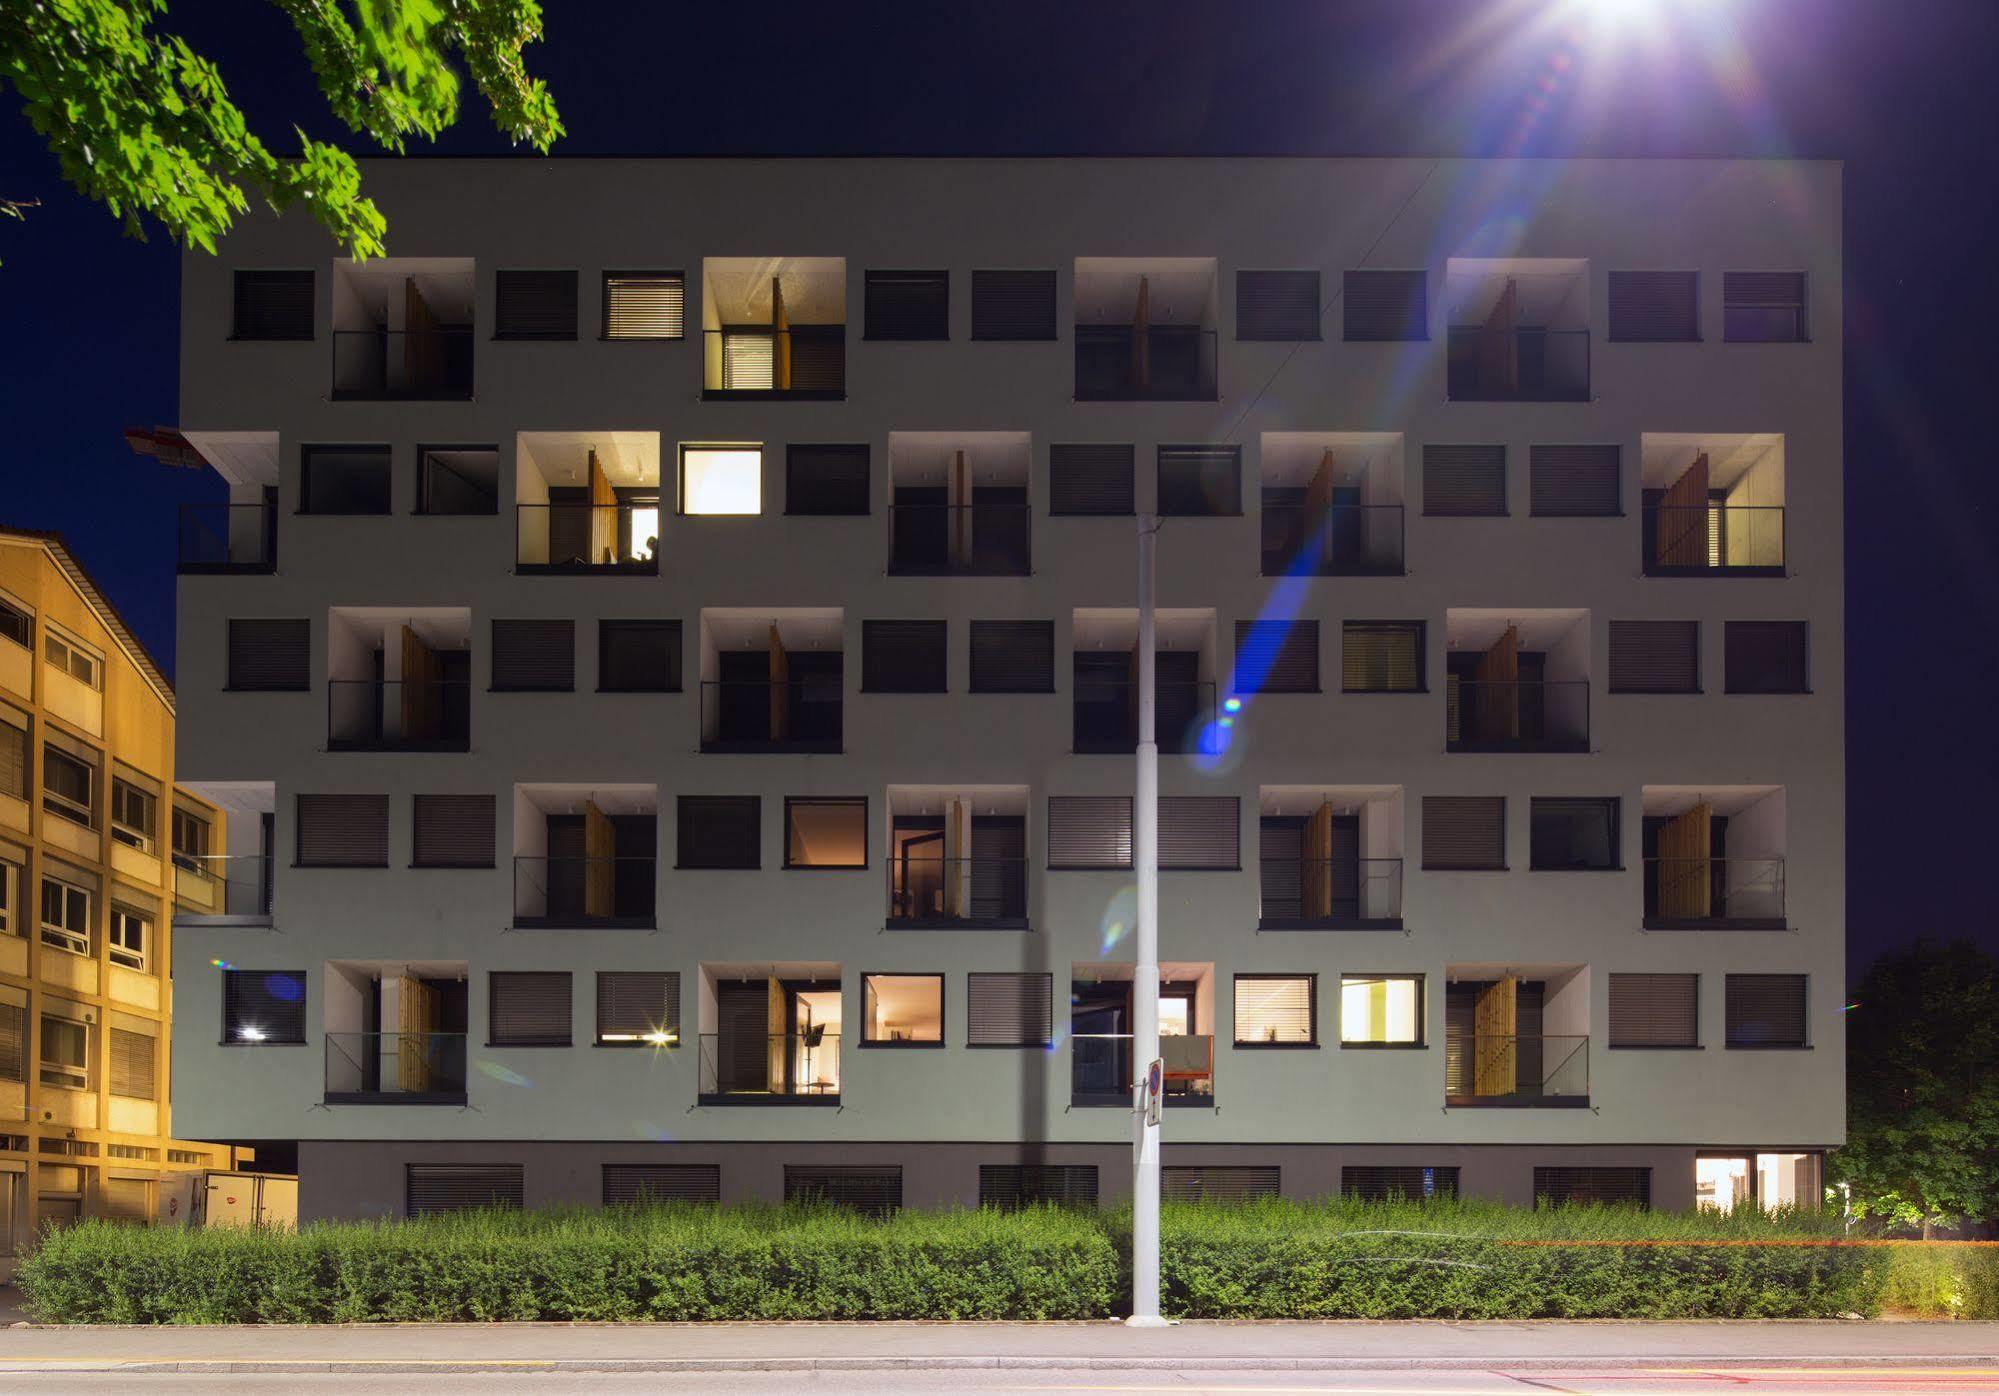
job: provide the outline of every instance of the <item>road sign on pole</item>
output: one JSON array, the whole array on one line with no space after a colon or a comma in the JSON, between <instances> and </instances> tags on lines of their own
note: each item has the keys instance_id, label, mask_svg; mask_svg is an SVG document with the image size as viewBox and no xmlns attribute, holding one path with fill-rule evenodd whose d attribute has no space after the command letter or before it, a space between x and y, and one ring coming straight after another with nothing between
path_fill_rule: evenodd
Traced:
<instances>
[{"instance_id":1,"label":"road sign on pole","mask_svg":"<svg viewBox=\"0 0 1999 1396\"><path fill-rule=\"evenodd\" d=\"M1158 1128L1162 1121L1163 1071L1163 1059L1155 1058L1147 1069L1144 1084L1144 1124L1149 1127Z\"/></svg>"}]
</instances>

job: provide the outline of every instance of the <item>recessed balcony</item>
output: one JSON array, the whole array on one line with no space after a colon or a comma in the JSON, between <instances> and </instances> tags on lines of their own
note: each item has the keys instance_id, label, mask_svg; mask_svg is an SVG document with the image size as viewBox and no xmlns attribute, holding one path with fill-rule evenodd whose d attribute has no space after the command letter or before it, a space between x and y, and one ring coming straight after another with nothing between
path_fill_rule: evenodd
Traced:
<instances>
[{"instance_id":1,"label":"recessed balcony","mask_svg":"<svg viewBox=\"0 0 1999 1396\"><path fill-rule=\"evenodd\" d=\"M1536 610L1510 611L1455 609L1448 611L1448 669L1446 750L1453 752L1518 753L1587 753L1590 740L1589 615L1583 610Z\"/></svg>"},{"instance_id":2,"label":"recessed balcony","mask_svg":"<svg viewBox=\"0 0 1999 1396\"><path fill-rule=\"evenodd\" d=\"M1447 351L1448 397L1455 402L1582 402L1591 399L1591 377L1587 263L1574 259L1452 259L1448 263L1446 291L1450 317Z\"/></svg>"},{"instance_id":3,"label":"recessed balcony","mask_svg":"<svg viewBox=\"0 0 1999 1396\"><path fill-rule=\"evenodd\" d=\"M520 433L516 453L516 573L522 575L658 575L662 535L659 435L655 432Z\"/></svg>"},{"instance_id":4,"label":"recessed balcony","mask_svg":"<svg viewBox=\"0 0 1999 1396\"><path fill-rule=\"evenodd\" d=\"M1781 434L1703 435L1648 433L1643 437L1642 563L1646 577L1784 576L1786 568L1785 443Z\"/></svg>"},{"instance_id":5,"label":"recessed balcony","mask_svg":"<svg viewBox=\"0 0 1999 1396\"><path fill-rule=\"evenodd\" d=\"M1213 258L1090 258L1075 261L1075 396L1078 401L1214 401L1218 400L1217 269Z\"/></svg>"},{"instance_id":6,"label":"recessed balcony","mask_svg":"<svg viewBox=\"0 0 1999 1396\"><path fill-rule=\"evenodd\" d=\"M845 259L810 257L734 257L704 259L703 396L705 400L791 401L842 400L845 396Z\"/></svg>"},{"instance_id":7,"label":"recessed balcony","mask_svg":"<svg viewBox=\"0 0 1999 1396\"><path fill-rule=\"evenodd\" d=\"M1264 433L1261 442L1261 571L1264 576L1395 576L1404 573L1404 513L1402 499L1402 436L1398 433L1286 433Z\"/></svg>"},{"instance_id":8,"label":"recessed balcony","mask_svg":"<svg viewBox=\"0 0 1999 1396\"><path fill-rule=\"evenodd\" d=\"M339 258L334 265L331 397L337 401L467 400L473 396L473 315L475 283L473 260L466 258L386 258L360 262Z\"/></svg>"}]
</instances>

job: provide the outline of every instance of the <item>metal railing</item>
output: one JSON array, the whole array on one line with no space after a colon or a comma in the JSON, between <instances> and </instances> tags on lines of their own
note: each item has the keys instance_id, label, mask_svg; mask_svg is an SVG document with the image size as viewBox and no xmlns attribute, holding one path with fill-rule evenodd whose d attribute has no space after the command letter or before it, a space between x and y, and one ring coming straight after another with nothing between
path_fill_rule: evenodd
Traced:
<instances>
[{"instance_id":1,"label":"metal railing","mask_svg":"<svg viewBox=\"0 0 1999 1396\"><path fill-rule=\"evenodd\" d=\"M656 924L656 858L648 857L522 856L514 857L514 925L518 928L586 929L591 928L652 929Z\"/></svg>"},{"instance_id":2,"label":"metal railing","mask_svg":"<svg viewBox=\"0 0 1999 1396\"><path fill-rule=\"evenodd\" d=\"M888 860L888 923L901 928L941 928L989 926L1013 923L1025 926L1027 914L1027 859L1015 856L925 857L892 854Z\"/></svg>"},{"instance_id":3,"label":"metal railing","mask_svg":"<svg viewBox=\"0 0 1999 1396\"><path fill-rule=\"evenodd\" d=\"M463 752L469 750L469 685L466 681L340 680L328 680L328 751L410 751Z\"/></svg>"},{"instance_id":4,"label":"metal railing","mask_svg":"<svg viewBox=\"0 0 1999 1396\"><path fill-rule=\"evenodd\" d=\"M1482 326L1451 326L1448 339L1448 397L1455 401L1588 401L1591 392L1590 333L1587 329L1552 329L1519 326L1509 332L1488 330Z\"/></svg>"},{"instance_id":5,"label":"metal railing","mask_svg":"<svg viewBox=\"0 0 1999 1396\"><path fill-rule=\"evenodd\" d=\"M1137 741L1137 685L1129 679L1075 681L1072 703L1072 747L1077 754L1134 754ZM1155 686L1154 737L1162 754L1211 755L1221 751L1220 734L1214 723L1215 684L1211 681L1158 681Z\"/></svg>"},{"instance_id":6,"label":"metal railing","mask_svg":"<svg viewBox=\"0 0 1999 1396\"><path fill-rule=\"evenodd\" d=\"M1648 927L1665 928L1710 925L1723 928L1732 926L1783 927L1785 920L1785 860L1781 858L1653 858L1645 859L1645 923Z\"/></svg>"},{"instance_id":7,"label":"metal railing","mask_svg":"<svg viewBox=\"0 0 1999 1396\"><path fill-rule=\"evenodd\" d=\"M1150 326L1142 356L1134 344L1134 330L1128 326L1079 325L1075 327L1075 399L1082 401L1218 401L1218 360L1216 331L1189 326Z\"/></svg>"},{"instance_id":8,"label":"metal railing","mask_svg":"<svg viewBox=\"0 0 1999 1396\"><path fill-rule=\"evenodd\" d=\"M175 920L182 923L211 921L241 924L269 924L272 913L272 860L267 853L228 855L193 855L173 853Z\"/></svg>"},{"instance_id":9,"label":"metal railing","mask_svg":"<svg viewBox=\"0 0 1999 1396\"><path fill-rule=\"evenodd\" d=\"M1450 684L1447 706L1447 749L1453 751L1514 752L1587 751L1590 731L1590 685L1588 680L1507 681L1456 680Z\"/></svg>"},{"instance_id":10,"label":"metal railing","mask_svg":"<svg viewBox=\"0 0 1999 1396\"><path fill-rule=\"evenodd\" d=\"M1132 1033L1076 1033L1071 1036L1072 1098L1093 1101L1116 1097L1122 1102L1131 1100L1137 1066L1132 1057ZM1164 1065L1163 1087L1166 1097L1211 1099L1214 1093L1214 1037L1210 1034L1160 1034L1160 1055Z\"/></svg>"},{"instance_id":11,"label":"metal railing","mask_svg":"<svg viewBox=\"0 0 1999 1396\"><path fill-rule=\"evenodd\" d=\"M178 519L177 571L182 574L227 573L268 573L274 569L276 552L276 511L265 503L235 504L181 504Z\"/></svg>"},{"instance_id":12,"label":"metal railing","mask_svg":"<svg viewBox=\"0 0 1999 1396\"><path fill-rule=\"evenodd\" d=\"M332 336L332 397L337 400L468 400L473 394L473 338L470 326L453 326L424 331L394 331L385 329L335 330Z\"/></svg>"},{"instance_id":13,"label":"metal railing","mask_svg":"<svg viewBox=\"0 0 1999 1396\"><path fill-rule=\"evenodd\" d=\"M1337 503L1314 510L1300 504L1268 504L1263 505L1262 572L1265 576L1334 576L1403 575L1405 568L1404 539L1404 506L1397 504L1366 505Z\"/></svg>"},{"instance_id":14,"label":"metal railing","mask_svg":"<svg viewBox=\"0 0 1999 1396\"><path fill-rule=\"evenodd\" d=\"M462 1033L329 1032L325 1036L325 1102L331 1104L405 1103L414 1104L464 1104L466 1099L466 1036Z\"/></svg>"},{"instance_id":15,"label":"metal railing","mask_svg":"<svg viewBox=\"0 0 1999 1396\"><path fill-rule=\"evenodd\" d=\"M770 400L837 400L845 397L845 324L827 325L794 325L784 332L755 327L704 331L704 397L739 397ZM783 386L782 363L789 359L789 384Z\"/></svg>"},{"instance_id":16,"label":"metal railing","mask_svg":"<svg viewBox=\"0 0 1999 1396\"><path fill-rule=\"evenodd\" d=\"M660 508L658 502L599 504L578 501L520 504L516 505L516 569L566 573L623 572L656 575L658 571Z\"/></svg>"},{"instance_id":17,"label":"metal railing","mask_svg":"<svg viewBox=\"0 0 1999 1396\"><path fill-rule=\"evenodd\" d=\"M1705 505L1646 505L1643 509L1643 562L1646 575L1699 575L1730 570L1781 570L1785 564L1786 521L1784 505L1732 505L1716 503Z\"/></svg>"},{"instance_id":18,"label":"metal railing","mask_svg":"<svg viewBox=\"0 0 1999 1396\"><path fill-rule=\"evenodd\" d=\"M1260 860L1262 899L1260 924L1267 929L1294 925L1298 928L1364 926L1374 922L1399 926L1402 913L1403 860L1399 858L1334 859L1264 858Z\"/></svg>"},{"instance_id":19,"label":"metal railing","mask_svg":"<svg viewBox=\"0 0 1999 1396\"><path fill-rule=\"evenodd\" d=\"M1446 1036L1446 1103L1457 1105L1587 1106L1589 1098L1588 1035L1484 1035L1473 1033Z\"/></svg>"},{"instance_id":20,"label":"metal railing","mask_svg":"<svg viewBox=\"0 0 1999 1396\"><path fill-rule=\"evenodd\" d=\"M706 752L781 752L836 753L841 750L843 733L844 681L839 673L783 680L708 680L701 683L701 751Z\"/></svg>"},{"instance_id":21,"label":"metal railing","mask_svg":"<svg viewBox=\"0 0 1999 1396\"><path fill-rule=\"evenodd\" d=\"M699 1093L706 1101L811 1100L837 1104L840 1090L839 1034L826 1029L809 1029L800 1033L752 1034L703 1033L699 1035L700 1065Z\"/></svg>"},{"instance_id":22,"label":"metal railing","mask_svg":"<svg viewBox=\"0 0 1999 1396\"><path fill-rule=\"evenodd\" d=\"M889 573L905 575L1026 576L1031 572L1030 526L1031 510L1027 504L987 504L960 505L938 504L893 504L889 510Z\"/></svg>"}]
</instances>

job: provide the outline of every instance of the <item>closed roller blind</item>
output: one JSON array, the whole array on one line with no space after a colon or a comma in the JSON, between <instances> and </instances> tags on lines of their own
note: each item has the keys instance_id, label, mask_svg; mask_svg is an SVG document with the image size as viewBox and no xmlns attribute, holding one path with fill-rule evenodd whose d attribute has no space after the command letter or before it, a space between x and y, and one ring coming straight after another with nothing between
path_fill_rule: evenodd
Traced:
<instances>
[{"instance_id":1,"label":"closed roller blind","mask_svg":"<svg viewBox=\"0 0 1999 1396\"><path fill-rule=\"evenodd\" d=\"M1807 1015L1807 976L1800 974L1731 974L1726 977L1725 996L1726 1045L1731 1048L1752 1047L1802 1047L1808 1044Z\"/></svg>"},{"instance_id":2,"label":"closed roller blind","mask_svg":"<svg viewBox=\"0 0 1999 1396\"><path fill-rule=\"evenodd\" d=\"M1054 340L1057 336L1056 299L1056 273L1052 270L1012 269L975 269L972 273L972 340Z\"/></svg>"},{"instance_id":3,"label":"closed roller blind","mask_svg":"<svg viewBox=\"0 0 1999 1396\"><path fill-rule=\"evenodd\" d=\"M101 1195L106 1218L112 1221L139 1224L150 1224L153 1219L153 1202L154 1184L151 1180L119 1177L105 1177L102 1182Z\"/></svg>"},{"instance_id":4,"label":"closed roller blind","mask_svg":"<svg viewBox=\"0 0 1999 1396\"><path fill-rule=\"evenodd\" d=\"M1530 512L1537 516L1580 517L1616 516L1621 510L1620 473L1620 448L1615 444L1534 445L1530 449Z\"/></svg>"},{"instance_id":5,"label":"closed roller blind","mask_svg":"<svg viewBox=\"0 0 1999 1396\"><path fill-rule=\"evenodd\" d=\"M863 622L863 692L892 693L941 693L947 691L947 667L948 623L943 620L868 620Z\"/></svg>"},{"instance_id":6,"label":"closed roller blind","mask_svg":"<svg viewBox=\"0 0 1999 1396\"><path fill-rule=\"evenodd\" d=\"M406 1164L406 1204L410 1217L485 1207L520 1209L524 1204L524 1167L518 1164Z\"/></svg>"},{"instance_id":7,"label":"closed roller blind","mask_svg":"<svg viewBox=\"0 0 1999 1396\"><path fill-rule=\"evenodd\" d=\"M682 339L685 333L684 278L681 272L609 271L603 275L603 334L605 339Z\"/></svg>"},{"instance_id":8,"label":"closed roller blind","mask_svg":"<svg viewBox=\"0 0 1999 1396\"><path fill-rule=\"evenodd\" d=\"M20 1083L25 1080L25 1006L16 1003L0 1002L0 1080Z\"/></svg>"},{"instance_id":9,"label":"closed roller blind","mask_svg":"<svg viewBox=\"0 0 1999 1396\"><path fill-rule=\"evenodd\" d=\"M309 687L309 621L305 619L231 619L228 623L228 688L238 690L304 691Z\"/></svg>"},{"instance_id":10,"label":"closed roller blind","mask_svg":"<svg viewBox=\"0 0 1999 1396\"><path fill-rule=\"evenodd\" d=\"M865 273L864 306L864 337L873 340L944 340L949 338L949 280L948 271L870 270Z\"/></svg>"},{"instance_id":11,"label":"closed roller blind","mask_svg":"<svg viewBox=\"0 0 1999 1396\"><path fill-rule=\"evenodd\" d=\"M504 269L496 271L495 294L495 337L499 339L540 340L572 340L576 338L578 290L578 276L574 270L535 269L515 270Z\"/></svg>"},{"instance_id":12,"label":"closed roller blind","mask_svg":"<svg viewBox=\"0 0 1999 1396\"><path fill-rule=\"evenodd\" d=\"M297 837L297 863L303 867L387 867L389 802L387 794L301 794L296 797Z\"/></svg>"},{"instance_id":13,"label":"closed roller blind","mask_svg":"<svg viewBox=\"0 0 1999 1396\"><path fill-rule=\"evenodd\" d=\"M1228 796L1160 796L1158 803L1158 859L1161 870L1233 870L1240 866L1239 837L1239 797Z\"/></svg>"},{"instance_id":14,"label":"closed roller blind","mask_svg":"<svg viewBox=\"0 0 1999 1396\"><path fill-rule=\"evenodd\" d=\"M1536 1210L1548 1205L1633 1204L1642 1209L1649 1208L1651 1169L1642 1167L1536 1167L1533 1174Z\"/></svg>"},{"instance_id":15,"label":"closed roller blind","mask_svg":"<svg viewBox=\"0 0 1999 1396\"><path fill-rule=\"evenodd\" d=\"M682 630L680 620L626 620L599 621L599 690L614 692L679 692L682 685Z\"/></svg>"},{"instance_id":16,"label":"closed roller blind","mask_svg":"<svg viewBox=\"0 0 1999 1396\"><path fill-rule=\"evenodd\" d=\"M1170 516L1232 516L1241 514L1241 447L1237 445L1159 445L1157 452L1158 512Z\"/></svg>"},{"instance_id":17,"label":"closed roller blind","mask_svg":"<svg viewBox=\"0 0 1999 1396\"><path fill-rule=\"evenodd\" d=\"M981 1164L979 1172L979 1207L1008 1211L1039 1205L1095 1206L1098 1200L1098 1171L1096 1166L1076 1164L1065 1165Z\"/></svg>"},{"instance_id":18,"label":"closed roller blind","mask_svg":"<svg viewBox=\"0 0 1999 1396\"><path fill-rule=\"evenodd\" d=\"M719 1203L719 1165L608 1164L603 1167L603 1203L607 1206L669 1202L692 1203Z\"/></svg>"},{"instance_id":19,"label":"closed roller blind","mask_svg":"<svg viewBox=\"0 0 1999 1396\"><path fill-rule=\"evenodd\" d=\"M28 718L9 706L0 705L0 793L23 799L27 798L29 758Z\"/></svg>"},{"instance_id":20,"label":"closed roller blind","mask_svg":"<svg viewBox=\"0 0 1999 1396\"><path fill-rule=\"evenodd\" d=\"M485 868L494 866L496 838L496 797L490 794L414 795L413 800L413 866L439 868Z\"/></svg>"},{"instance_id":21,"label":"closed roller blind","mask_svg":"<svg viewBox=\"0 0 1999 1396\"><path fill-rule=\"evenodd\" d=\"M1609 978L1609 1044L1613 1047L1697 1047L1697 975L1689 973L1610 973Z\"/></svg>"},{"instance_id":22,"label":"closed roller blind","mask_svg":"<svg viewBox=\"0 0 1999 1396\"><path fill-rule=\"evenodd\" d=\"M1803 342L1808 336L1808 308L1806 302L1806 277L1804 272L1726 272L1723 277L1724 339L1739 342Z\"/></svg>"},{"instance_id":23,"label":"closed roller blind","mask_svg":"<svg viewBox=\"0 0 1999 1396\"><path fill-rule=\"evenodd\" d=\"M1135 447L1128 443L1073 443L1050 445L1049 506L1050 515L1122 516L1135 513Z\"/></svg>"},{"instance_id":24,"label":"closed roller blind","mask_svg":"<svg viewBox=\"0 0 1999 1396\"><path fill-rule=\"evenodd\" d=\"M573 691L575 657L574 622L570 620L495 619L492 623L492 688L497 691Z\"/></svg>"},{"instance_id":25,"label":"closed roller blind","mask_svg":"<svg viewBox=\"0 0 1999 1396\"><path fill-rule=\"evenodd\" d=\"M1698 274L1691 271L1611 271L1608 275L1609 313L1609 336L1612 341L1639 342L1697 341L1698 337Z\"/></svg>"},{"instance_id":26,"label":"closed roller blind","mask_svg":"<svg viewBox=\"0 0 1999 1396\"><path fill-rule=\"evenodd\" d=\"M1349 270L1343 274L1344 338L1348 341L1368 342L1427 340L1427 278L1424 270Z\"/></svg>"},{"instance_id":27,"label":"closed roller blind","mask_svg":"<svg viewBox=\"0 0 1999 1396\"><path fill-rule=\"evenodd\" d=\"M714 869L757 869L760 865L760 796L679 796L677 803L678 865L683 868Z\"/></svg>"},{"instance_id":28,"label":"closed roller blind","mask_svg":"<svg viewBox=\"0 0 1999 1396\"><path fill-rule=\"evenodd\" d=\"M309 270L239 270L234 273L233 337L240 340L309 340L314 338L314 273Z\"/></svg>"},{"instance_id":29,"label":"closed roller blind","mask_svg":"<svg viewBox=\"0 0 1999 1396\"><path fill-rule=\"evenodd\" d=\"M1005 693L1045 693L1054 691L1054 622L1043 620L1009 621L970 621L970 688L972 692Z\"/></svg>"},{"instance_id":30,"label":"closed roller blind","mask_svg":"<svg viewBox=\"0 0 1999 1396\"><path fill-rule=\"evenodd\" d=\"M156 1069L157 1039L153 1036L112 1026L108 1034L109 1062L109 1087L111 1094L128 1098L152 1100L157 1098Z\"/></svg>"},{"instance_id":31,"label":"closed roller blind","mask_svg":"<svg viewBox=\"0 0 1999 1396\"><path fill-rule=\"evenodd\" d=\"M1803 693L1809 691L1807 663L1808 623L1801 621L1732 621L1724 623L1725 687L1728 693Z\"/></svg>"},{"instance_id":32,"label":"closed roller blind","mask_svg":"<svg viewBox=\"0 0 1999 1396\"><path fill-rule=\"evenodd\" d=\"M968 1044L976 1046L1044 1046L1052 1039L1052 974L1044 972L974 972L967 975L968 1015Z\"/></svg>"},{"instance_id":33,"label":"closed roller blind","mask_svg":"<svg viewBox=\"0 0 1999 1396\"><path fill-rule=\"evenodd\" d=\"M1050 796L1048 803L1048 864L1051 869L1124 869L1132 866L1132 800L1125 796Z\"/></svg>"},{"instance_id":34,"label":"closed roller blind","mask_svg":"<svg viewBox=\"0 0 1999 1396\"><path fill-rule=\"evenodd\" d=\"M653 1034L662 1034L670 1043L678 1043L680 1035L680 985L678 972L636 971L598 972L597 977L597 1037L600 1042L636 1039L642 1042Z\"/></svg>"},{"instance_id":35,"label":"closed roller blind","mask_svg":"<svg viewBox=\"0 0 1999 1396\"><path fill-rule=\"evenodd\" d=\"M1239 270L1236 281L1236 323L1238 340L1314 341L1320 339L1320 276L1317 270Z\"/></svg>"},{"instance_id":36,"label":"closed roller blind","mask_svg":"<svg viewBox=\"0 0 1999 1396\"><path fill-rule=\"evenodd\" d=\"M1612 693L1695 693L1699 692L1698 625L1697 621L1614 621L1609 622L1608 685Z\"/></svg>"},{"instance_id":37,"label":"closed roller blind","mask_svg":"<svg viewBox=\"0 0 1999 1396\"><path fill-rule=\"evenodd\" d=\"M1234 691L1239 694L1272 693L1316 693L1320 687L1319 656L1319 629L1317 620L1236 621L1235 637L1236 645Z\"/></svg>"},{"instance_id":38,"label":"closed roller blind","mask_svg":"<svg viewBox=\"0 0 1999 1396\"><path fill-rule=\"evenodd\" d=\"M902 1207L902 1170L900 1166L835 1165L809 1166L786 1165L784 1182L784 1200L788 1203L827 1205L850 1209L872 1215L888 1215Z\"/></svg>"},{"instance_id":39,"label":"closed roller blind","mask_svg":"<svg viewBox=\"0 0 1999 1396\"><path fill-rule=\"evenodd\" d=\"M1425 796L1422 803L1423 868L1435 870L1497 870L1505 867L1505 797Z\"/></svg>"},{"instance_id":40,"label":"closed roller blind","mask_svg":"<svg viewBox=\"0 0 1999 1396\"><path fill-rule=\"evenodd\" d=\"M1168 1202L1197 1202L1204 1201L1239 1202L1280 1195L1280 1169L1276 1166L1167 1166L1162 1168L1161 1197Z\"/></svg>"},{"instance_id":41,"label":"closed roller blind","mask_svg":"<svg viewBox=\"0 0 1999 1396\"><path fill-rule=\"evenodd\" d=\"M572 998L570 973L564 972L494 972L489 975L490 1012L489 1037L493 1045L566 1046L571 1043Z\"/></svg>"},{"instance_id":42,"label":"closed roller blind","mask_svg":"<svg viewBox=\"0 0 1999 1396\"><path fill-rule=\"evenodd\" d=\"M1459 1194L1460 1167L1455 1166L1393 1165L1348 1165L1341 1169L1341 1194L1367 1201L1385 1201L1391 1198L1414 1200L1455 1199Z\"/></svg>"},{"instance_id":43,"label":"closed roller blind","mask_svg":"<svg viewBox=\"0 0 1999 1396\"><path fill-rule=\"evenodd\" d=\"M1424 687L1424 624L1418 621L1404 622L1344 622L1342 637L1342 689L1347 692L1418 692Z\"/></svg>"},{"instance_id":44,"label":"closed roller blind","mask_svg":"<svg viewBox=\"0 0 1999 1396\"><path fill-rule=\"evenodd\" d=\"M1423 454L1424 514L1432 516L1505 516L1507 509L1504 445L1426 445Z\"/></svg>"},{"instance_id":45,"label":"closed roller blind","mask_svg":"<svg viewBox=\"0 0 1999 1396\"><path fill-rule=\"evenodd\" d=\"M233 1042L301 1043L305 1040L305 1003L306 975L304 971L224 970L224 1041Z\"/></svg>"},{"instance_id":46,"label":"closed roller blind","mask_svg":"<svg viewBox=\"0 0 1999 1396\"><path fill-rule=\"evenodd\" d=\"M870 514L870 447L865 443L789 444L786 459L787 487L785 505L787 515L849 516Z\"/></svg>"}]
</instances>

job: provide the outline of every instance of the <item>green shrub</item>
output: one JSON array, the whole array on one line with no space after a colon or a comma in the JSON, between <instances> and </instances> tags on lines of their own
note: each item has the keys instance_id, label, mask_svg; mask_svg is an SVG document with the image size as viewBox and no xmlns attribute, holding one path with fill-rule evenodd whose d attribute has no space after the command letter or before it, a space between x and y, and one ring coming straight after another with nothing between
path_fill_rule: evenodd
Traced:
<instances>
[{"instance_id":1,"label":"green shrub","mask_svg":"<svg viewBox=\"0 0 1999 1396\"><path fill-rule=\"evenodd\" d=\"M1885 1270L1882 1301L1884 1309L1926 1317L1951 1317L1971 1319L1999 1319L1999 1249L1942 1243L1930 1244L1912 1242L1883 1248L1879 1251Z\"/></svg>"}]
</instances>

